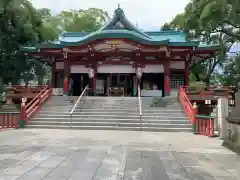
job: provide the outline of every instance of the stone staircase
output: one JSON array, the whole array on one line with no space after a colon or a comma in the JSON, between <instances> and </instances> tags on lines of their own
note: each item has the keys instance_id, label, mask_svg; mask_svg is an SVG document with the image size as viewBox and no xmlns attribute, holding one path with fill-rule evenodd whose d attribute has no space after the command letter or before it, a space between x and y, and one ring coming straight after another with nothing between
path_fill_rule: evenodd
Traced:
<instances>
[{"instance_id":1,"label":"stone staircase","mask_svg":"<svg viewBox=\"0 0 240 180\"><path fill-rule=\"evenodd\" d=\"M142 103L143 115L142 120L143 126L143 130L150 131L171 132L191 132L192 130L191 126L189 122L188 118L182 110L181 106L178 102L176 97L157 98L147 97L142 97Z\"/></svg>"},{"instance_id":2,"label":"stone staircase","mask_svg":"<svg viewBox=\"0 0 240 180\"><path fill-rule=\"evenodd\" d=\"M149 131L174 132L187 132L191 131L191 127L179 104L178 104L175 98L172 104L170 99L159 99L157 104L153 98L142 98L143 115L141 120L140 120L138 104L138 98L134 97L84 97L84 103L81 103L76 109L71 118L69 113L75 102L78 97L53 97L49 99L35 116L31 120L26 126L30 128L45 128L66 129L70 128L74 129L97 130L129 130L142 131L140 130Z\"/></svg>"}]
</instances>

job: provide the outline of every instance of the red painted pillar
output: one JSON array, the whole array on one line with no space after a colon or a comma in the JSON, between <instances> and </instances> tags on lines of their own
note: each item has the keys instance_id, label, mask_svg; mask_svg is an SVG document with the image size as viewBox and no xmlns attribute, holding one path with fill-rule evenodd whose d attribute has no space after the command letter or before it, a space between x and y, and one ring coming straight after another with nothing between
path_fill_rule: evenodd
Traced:
<instances>
[{"instance_id":1,"label":"red painted pillar","mask_svg":"<svg viewBox=\"0 0 240 180\"><path fill-rule=\"evenodd\" d=\"M190 74L189 65L189 61L185 61L185 69L184 73L185 71L184 78L184 84L185 86L189 86L189 78Z\"/></svg>"},{"instance_id":2,"label":"red painted pillar","mask_svg":"<svg viewBox=\"0 0 240 180\"><path fill-rule=\"evenodd\" d=\"M92 79L92 90L94 96L96 93L96 77L97 79L96 75L96 71L94 68L94 75Z\"/></svg>"},{"instance_id":3,"label":"red painted pillar","mask_svg":"<svg viewBox=\"0 0 240 180\"><path fill-rule=\"evenodd\" d=\"M56 87L56 63L55 61L52 65L52 74L51 87L54 88Z\"/></svg>"},{"instance_id":4,"label":"red painted pillar","mask_svg":"<svg viewBox=\"0 0 240 180\"><path fill-rule=\"evenodd\" d=\"M138 91L139 81L140 81L138 77L137 76L136 74L135 78L136 76L136 95L137 97L139 92Z\"/></svg>"},{"instance_id":5,"label":"red painted pillar","mask_svg":"<svg viewBox=\"0 0 240 180\"><path fill-rule=\"evenodd\" d=\"M70 70L70 66L69 61L70 60L66 59L64 61L64 76L63 87L63 91L64 95L68 95L69 93L69 84Z\"/></svg>"},{"instance_id":6,"label":"red painted pillar","mask_svg":"<svg viewBox=\"0 0 240 180\"><path fill-rule=\"evenodd\" d=\"M65 74L64 76L63 89L63 91L64 95L68 95L68 90L69 88L68 83L69 85L69 80L67 76Z\"/></svg>"},{"instance_id":7,"label":"red painted pillar","mask_svg":"<svg viewBox=\"0 0 240 180\"><path fill-rule=\"evenodd\" d=\"M164 96L170 96L170 62L167 58L164 63Z\"/></svg>"}]
</instances>

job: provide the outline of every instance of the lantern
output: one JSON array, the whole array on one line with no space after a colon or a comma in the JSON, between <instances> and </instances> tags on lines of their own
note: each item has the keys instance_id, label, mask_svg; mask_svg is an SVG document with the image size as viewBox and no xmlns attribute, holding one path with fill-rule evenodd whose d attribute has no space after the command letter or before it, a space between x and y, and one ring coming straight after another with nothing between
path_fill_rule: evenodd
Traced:
<instances>
[{"instance_id":1,"label":"lantern","mask_svg":"<svg viewBox=\"0 0 240 180\"><path fill-rule=\"evenodd\" d=\"M136 74L139 79L142 77L142 68L138 67L136 71Z\"/></svg>"},{"instance_id":2,"label":"lantern","mask_svg":"<svg viewBox=\"0 0 240 180\"><path fill-rule=\"evenodd\" d=\"M27 102L27 98L25 97L24 97L20 100L22 100L22 103L26 103Z\"/></svg>"},{"instance_id":3,"label":"lantern","mask_svg":"<svg viewBox=\"0 0 240 180\"><path fill-rule=\"evenodd\" d=\"M94 70L91 68L90 67L88 74L90 79L91 77L91 80L94 76Z\"/></svg>"},{"instance_id":4,"label":"lantern","mask_svg":"<svg viewBox=\"0 0 240 180\"><path fill-rule=\"evenodd\" d=\"M205 100L205 104L207 105L211 105L211 100Z\"/></svg>"},{"instance_id":5,"label":"lantern","mask_svg":"<svg viewBox=\"0 0 240 180\"><path fill-rule=\"evenodd\" d=\"M27 98L25 97L24 97L20 100L22 100L21 106L25 106L26 102L27 102Z\"/></svg>"}]
</instances>

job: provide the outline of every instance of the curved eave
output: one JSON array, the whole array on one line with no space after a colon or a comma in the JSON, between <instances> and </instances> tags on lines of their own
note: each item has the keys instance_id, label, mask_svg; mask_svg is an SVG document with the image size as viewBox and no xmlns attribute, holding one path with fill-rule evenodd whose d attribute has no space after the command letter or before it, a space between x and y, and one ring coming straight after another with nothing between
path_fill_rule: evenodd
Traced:
<instances>
[{"instance_id":1,"label":"curved eave","mask_svg":"<svg viewBox=\"0 0 240 180\"><path fill-rule=\"evenodd\" d=\"M77 46L90 43L91 42L101 39L114 39L112 38L121 39L128 39L134 41L135 41L141 44L152 45L166 45L169 43L169 39L168 39L161 41L154 41L144 36L131 31L123 30L107 30L103 31L98 31L89 35L85 37L80 41L76 42L69 42L61 41L61 45L62 44L65 46Z\"/></svg>"},{"instance_id":2,"label":"curved eave","mask_svg":"<svg viewBox=\"0 0 240 180\"><path fill-rule=\"evenodd\" d=\"M36 48L45 48L56 49L60 49L64 48L64 45L60 44L36 44Z\"/></svg>"},{"instance_id":3,"label":"curved eave","mask_svg":"<svg viewBox=\"0 0 240 180\"><path fill-rule=\"evenodd\" d=\"M38 52L38 48L34 47L20 47L20 49L19 47L20 51L28 53L29 52Z\"/></svg>"},{"instance_id":4,"label":"curved eave","mask_svg":"<svg viewBox=\"0 0 240 180\"><path fill-rule=\"evenodd\" d=\"M196 47L198 48L195 50L205 51L203 50L208 51L218 51L222 49L222 46L220 45L216 45L212 46L202 46Z\"/></svg>"},{"instance_id":5,"label":"curved eave","mask_svg":"<svg viewBox=\"0 0 240 180\"><path fill-rule=\"evenodd\" d=\"M64 45L60 44L37 44L33 47L20 47L20 50L26 52L38 52L39 50L39 49L43 48L56 49L60 49L64 48Z\"/></svg>"},{"instance_id":6,"label":"curved eave","mask_svg":"<svg viewBox=\"0 0 240 180\"><path fill-rule=\"evenodd\" d=\"M188 42L169 42L168 45L174 47L198 47L200 42L196 41L190 41Z\"/></svg>"}]
</instances>

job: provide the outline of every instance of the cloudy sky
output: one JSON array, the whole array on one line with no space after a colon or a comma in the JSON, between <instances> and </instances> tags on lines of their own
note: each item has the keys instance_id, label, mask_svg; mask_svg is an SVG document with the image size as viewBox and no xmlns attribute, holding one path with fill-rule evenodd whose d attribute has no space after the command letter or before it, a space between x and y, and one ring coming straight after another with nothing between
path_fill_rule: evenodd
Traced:
<instances>
[{"instance_id":1,"label":"cloudy sky","mask_svg":"<svg viewBox=\"0 0 240 180\"><path fill-rule=\"evenodd\" d=\"M134 0L32 0L35 7L42 8L47 8L51 9L55 13L56 13L62 10L75 9L85 9L93 7L103 9L109 13L110 17L112 16L114 11L120 3L120 6L124 11L129 20L134 24L138 24L139 28L146 30L158 30L165 22L169 22L173 17L179 13L183 12L186 5L190 0L150 0L146 1Z\"/></svg>"}]
</instances>

